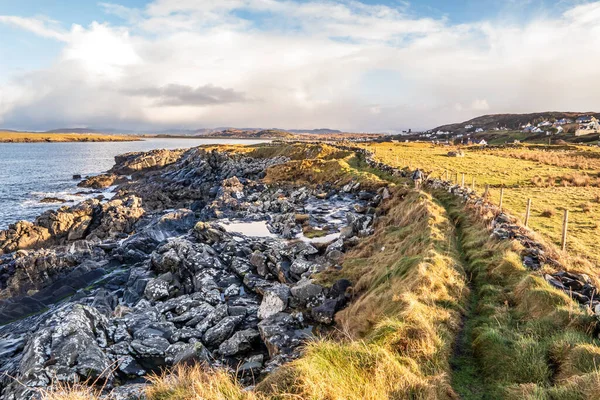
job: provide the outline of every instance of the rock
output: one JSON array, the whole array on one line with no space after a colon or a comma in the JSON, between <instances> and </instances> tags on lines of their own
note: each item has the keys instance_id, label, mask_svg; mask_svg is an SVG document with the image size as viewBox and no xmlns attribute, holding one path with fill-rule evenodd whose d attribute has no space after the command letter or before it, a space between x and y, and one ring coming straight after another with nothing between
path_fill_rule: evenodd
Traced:
<instances>
[{"instance_id":1,"label":"rock","mask_svg":"<svg viewBox=\"0 0 600 400\"><path fill-rule=\"evenodd\" d=\"M284 313L278 313L260 322L258 325L259 332L263 341L267 347L270 356L272 357L279 354L289 354L300 342L300 341L296 334L296 329L298 325L298 322L292 315Z\"/></svg>"},{"instance_id":2,"label":"rock","mask_svg":"<svg viewBox=\"0 0 600 400\"><path fill-rule=\"evenodd\" d=\"M300 301L301 304L305 304L308 302L317 298L322 294L323 290L322 286L312 283L312 280L304 278L302 278L296 285L291 288L291 295Z\"/></svg>"},{"instance_id":3,"label":"rock","mask_svg":"<svg viewBox=\"0 0 600 400\"><path fill-rule=\"evenodd\" d=\"M231 356L236 355L240 353L248 351L252 349L255 342L260 336L258 331L254 329L248 329L236 332L235 332L232 337L220 344L219 348L219 352L224 356Z\"/></svg>"},{"instance_id":4,"label":"rock","mask_svg":"<svg viewBox=\"0 0 600 400\"><path fill-rule=\"evenodd\" d=\"M266 289L265 289L262 301L258 311L258 317L261 319L265 319L282 311L287 308L290 293L290 289L285 285L279 284L281 285L274 285Z\"/></svg>"},{"instance_id":5,"label":"rock","mask_svg":"<svg viewBox=\"0 0 600 400\"><path fill-rule=\"evenodd\" d=\"M89 177L77 184L77 186L82 187L97 189L103 189L113 185L117 179L117 175L111 174L102 174L95 176Z\"/></svg>"},{"instance_id":6,"label":"rock","mask_svg":"<svg viewBox=\"0 0 600 400\"><path fill-rule=\"evenodd\" d=\"M146 387L147 389L147 384L142 384L138 383L136 384L129 384L117 387L111 390L110 394L108 395L107 400L146 400L145 391Z\"/></svg>"},{"instance_id":7,"label":"rock","mask_svg":"<svg viewBox=\"0 0 600 400\"><path fill-rule=\"evenodd\" d=\"M149 170L166 166L175 162L184 154L185 150L180 149L174 150L165 150L161 149L147 152L135 152L119 155L115 157L115 165L111 170L111 172L122 175L126 175L145 170Z\"/></svg>"},{"instance_id":8,"label":"rock","mask_svg":"<svg viewBox=\"0 0 600 400\"><path fill-rule=\"evenodd\" d=\"M93 308L85 306L75 306L71 309L63 311L54 315L46 322L45 327L38 331L25 347L20 365L21 383L27 384L38 382L39 376L45 374L51 375L56 372L63 371L68 371L75 377L96 379L101 377L108 380L112 379L111 361L102 349L107 343L106 333L107 319Z\"/></svg>"},{"instance_id":9,"label":"rock","mask_svg":"<svg viewBox=\"0 0 600 400\"><path fill-rule=\"evenodd\" d=\"M240 316L227 316L219 321L216 325L211 328L207 330L203 337L203 342L208 346L218 346L232 335L235 329L244 318Z\"/></svg>"},{"instance_id":10,"label":"rock","mask_svg":"<svg viewBox=\"0 0 600 400\"><path fill-rule=\"evenodd\" d=\"M148 299L152 301L160 300L169 296L169 283L163 280L159 279L151 279L146 285L144 291L144 296Z\"/></svg>"},{"instance_id":11,"label":"rock","mask_svg":"<svg viewBox=\"0 0 600 400\"><path fill-rule=\"evenodd\" d=\"M144 340L133 340L130 345L133 351L134 356L142 367L149 370L154 371L166 364L165 357L166 350L169 348L170 344L167 339L160 337L152 337Z\"/></svg>"},{"instance_id":12,"label":"rock","mask_svg":"<svg viewBox=\"0 0 600 400\"><path fill-rule=\"evenodd\" d=\"M55 197L45 197L39 201L41 202L39 203L63 203L67 202L67 200Z\"/></svg>"},{"instance_id":13,"label":"rock","mask_svg":"<svg viewBox=\"0 0 600 400\"><path fill-rule=\"evenodd\" d=\"M334 316L337 308L338 302L336 299L326 299L322 304L316 307L312 308L311 312L312 318L316 321L320 323L327 324L332 324Z\"/></svg>"},{"instance_id":14,"label":"rock","mask_svg":"<svg viewBox=\"0 0 600 400\"><path fill-rule=\"evenodd\" d=\"M173 356L171 362L173 365L177 365L181 364L186 365L191 365L202 362L209 363L210 359L210 355L206 348L199 342L194 342L196 343L183 344Z\"/></svg>"}]
</instances>

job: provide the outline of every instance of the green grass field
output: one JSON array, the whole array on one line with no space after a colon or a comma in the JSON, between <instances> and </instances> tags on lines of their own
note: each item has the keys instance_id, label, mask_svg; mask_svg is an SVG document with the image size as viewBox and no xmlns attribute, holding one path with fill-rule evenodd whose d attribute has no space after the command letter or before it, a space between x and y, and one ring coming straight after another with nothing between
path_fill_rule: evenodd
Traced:
<instances>
[{"instance_id":1,"label":"green grass field","mask_svg":"<svg viewBox=\"0 0 600 400\"><path fill-rule=\"evenodd\" d=\"M529 227L556 244L560 243L564 208L570 209L568 249L570 253L589 258L595 261L600 261L600 242L596 239L600 231L600 188L598 182L600 171L600 149L581 146L529 146L518 149L510 148L483 149L464 148L464 157L449 157L447 153L457 148L419 143L381 143L364 145L374 152L379 160L398 167L422 168L434 177L445 177L448 170L449 179L462 182L462 174L465 173L465 185L470 186L475 178L476 191L482 193L486 184L490 185L490 200L498 204L500 195L500 187L505 186L503 204L505 209L514 216L524 219L528 198L533 199Z\"/></svg>"}]
</instances>

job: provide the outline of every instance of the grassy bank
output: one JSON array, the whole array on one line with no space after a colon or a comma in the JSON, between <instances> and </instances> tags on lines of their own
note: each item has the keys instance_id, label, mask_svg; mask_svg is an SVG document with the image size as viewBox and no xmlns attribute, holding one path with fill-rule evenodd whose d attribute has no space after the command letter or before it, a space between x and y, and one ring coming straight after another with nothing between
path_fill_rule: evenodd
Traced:
<instances>
[{"instance_id":1,"label":"grassy bank","mask_svg":"<svg viewBox=\"0 0 600 400\"><path fill-rule=\"evenodd\" d=\"M63 133L46 133L24 132L18 132L0 131L0 143L25 143L48 142L110 142L133 141L141 140L139 138L131 136L119 135L91 134Z\"/></svg>"},{"instance_id":2,"label":"grassy bank","mask_svg":"<svg viewBox=\"0 0 600 400\"><path fill-rule=\"evenodd\" d=\"M175 374L155 380L148 392L149 400L178 399L213 399L230 398L243 399L286 398L315 399L450 399L457 398L451 386L450 358L455 337L460 328L461 313L468 290L453 238L453 229L442 207L434 203L428 194L413 192L399 192L385 207L385 216L378 221L375 234L346 255L342 270L320 277L324 282L344 276L356 282L354 287L355 299L349 307L337 315L337 322L341 330L337 336L310 342L306 347L304 356L280 369L259 384L253 392L243 392L221 373L191 369L176 369Z\"/></svg>"},{"instance_id":3,"label":"grassy bank","mask_svg":"<svg viewBox=\"0 0 600 400\"><path fill-rule=\"evenodd\" d=\"M457 360L457 366L455 386L464 399L595 399L600 392L600 373L597 368L600 358L600 342L594 338L598 322L587 310L583 309L566 294L551 287L543 278L544 273L555 272L548 266L537 272L528 271L523 265L520 253L522 249L516 241L498 241L490 239L484 222L457 200L444 192L435 194L448 209L451 217L457 224L458 235L464 254L467 273L472 277L472 304L467 315L464 343L467 347L467 356ZM471 390L478 387L471 380L473 367L484 384L484 390Z\"/></svg>"}]
</instances>

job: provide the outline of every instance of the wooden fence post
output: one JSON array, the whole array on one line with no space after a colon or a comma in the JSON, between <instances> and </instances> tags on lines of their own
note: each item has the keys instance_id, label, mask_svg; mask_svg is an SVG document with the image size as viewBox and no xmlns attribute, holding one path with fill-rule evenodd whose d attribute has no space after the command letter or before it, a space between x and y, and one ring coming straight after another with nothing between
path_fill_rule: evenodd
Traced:
<instances>
[{"instance_id":1,"label":"wooden fence post","mask_svg":"<svg viewBox=\"0 0 600 400\"><path fill-rule=\"evenodd\" d=\"M566 249L567 240L568 220L569 213L568 209L564 210L563 226L562 233L561 248L564 252Z\"/></svg>"},{"instance_id":2,"label":"wooden fence post","mask_svg":"<svg viewBox=\"0 0 600 400\"><path fill-rule=\"evenodd\" d=\"M484 199L487 200L489 193L489 184L486 184L485 186L485 190L483 196Z\"/></svg>"},{"instance_id":3,"label":"wooden fence post","mask_svg":"<svg viewBox=\"0 0 600 400\"><path fill-rule=\"evenodd\" d=\"M504 189L505 188L501 187L500 192L499 209L502 210L503 205Z\"/></svg>"},{"instance_id":4,"label":"wooden fence post","mask_svg":"<svg viewBox=\"0 0 600 400\"><path fill-rule=\"evenodd\" d=\"M527 202L527 206L526 211L525 221L524 223L525 227L528 227L528 224L530 216L531 202L531 198L529 198Z\"/></svg>"},{"instance_id":5,"label":"wooden fence post","mask_svg":"<svg viewBox=\"0 0 600 400\"><path fill-rule=\"evenodd\" d=\"M472 181L471 188L474 192L475 188L475 179L473 176Z\"/></svg>"},{"instance_id":6,"label":"wooden fence post","mask_svg":"<svg viewBox=\"0 0 600 400\"><path fill-rule=\"evenodd\" d=\"M465 175L463 172L462 174L461 187L464 187L465 185Z\"/></svg>"}]
</instances>

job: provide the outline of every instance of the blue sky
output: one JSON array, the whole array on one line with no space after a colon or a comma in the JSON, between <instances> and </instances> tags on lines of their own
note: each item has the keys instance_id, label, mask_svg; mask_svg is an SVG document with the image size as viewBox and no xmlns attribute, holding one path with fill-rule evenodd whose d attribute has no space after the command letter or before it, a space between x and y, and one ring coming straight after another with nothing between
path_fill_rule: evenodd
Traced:
<instances>
[{"instance_id":1,"label":"blue sky","mask_svg":"<svg viewBox=\"0 0 600 400\"><path fill-rule=\"evenodd\" d=\"M583 93L595 73L591 63L569 63L564 54L585 54L595 59L600 47L595 45L600 32L600 3L596 1L561 0L468 0L460 1L342 0L320 1L250 0L120 0L92 1L0 0L0 126L29 129L106 124L130 128L160 126L194 127L215 125L310 126L334 125L347 130L392 130L410 127L422 128L487 112L530 111L560 107L593 109L600 106ZM534 92L543 95L526 101L522 94ZM553 91L543 82L553 82Z\"/></svg>"}]
</instances>

